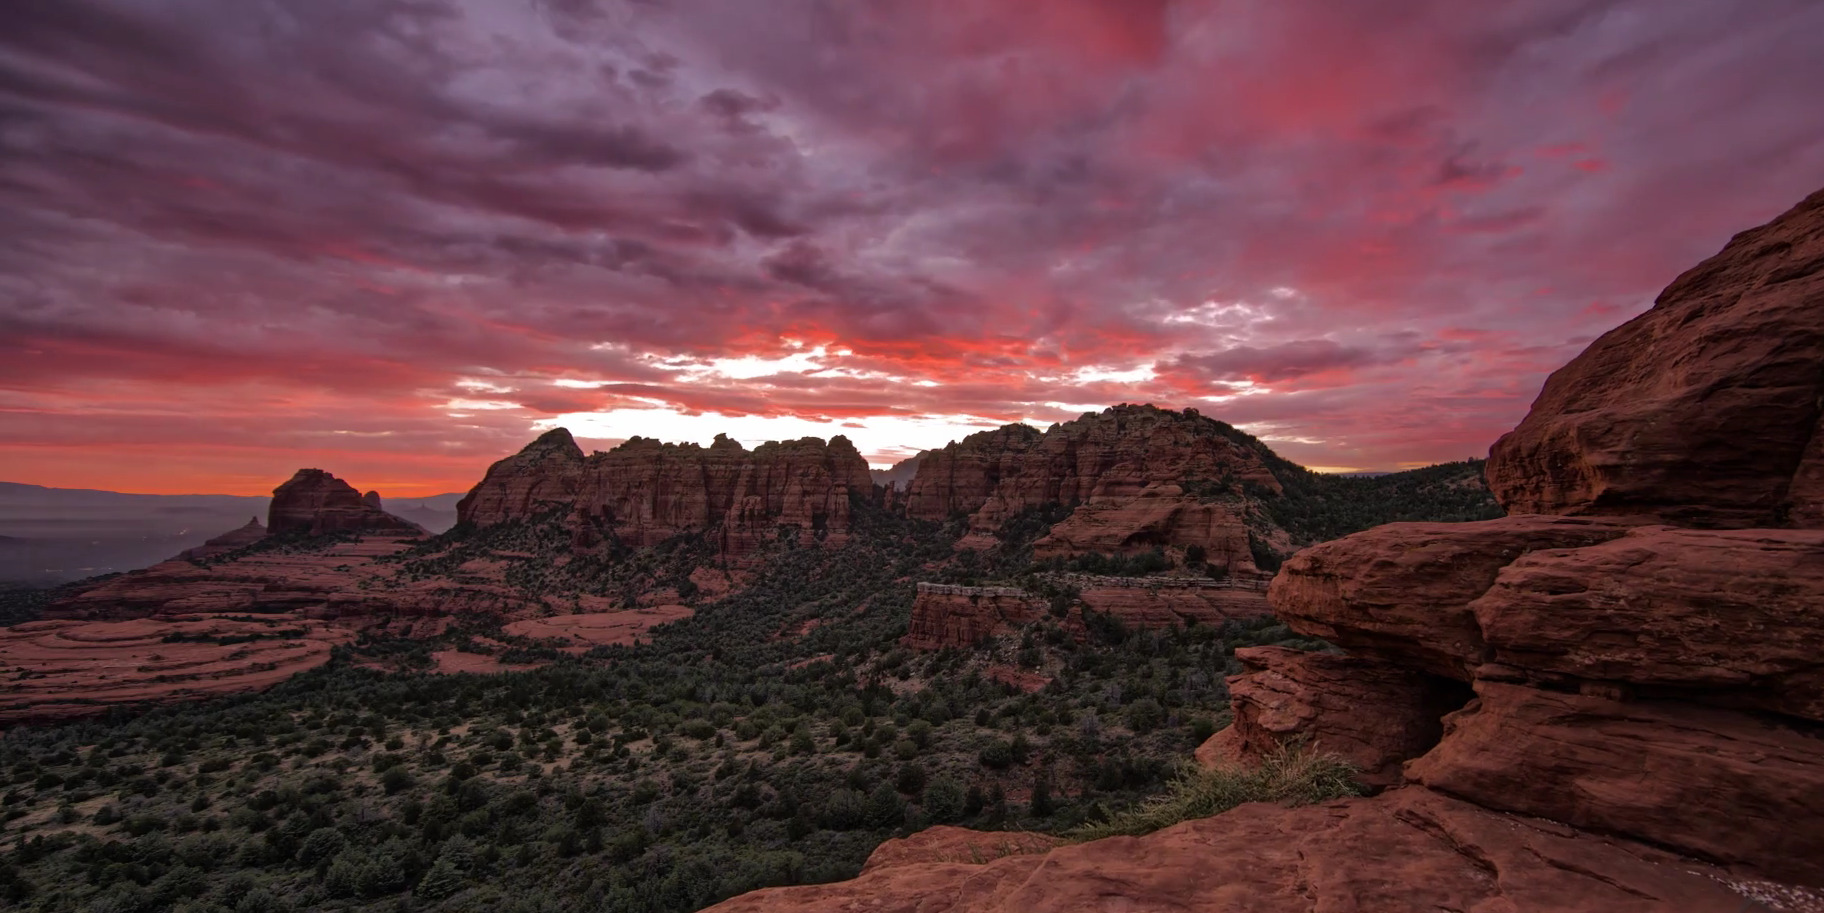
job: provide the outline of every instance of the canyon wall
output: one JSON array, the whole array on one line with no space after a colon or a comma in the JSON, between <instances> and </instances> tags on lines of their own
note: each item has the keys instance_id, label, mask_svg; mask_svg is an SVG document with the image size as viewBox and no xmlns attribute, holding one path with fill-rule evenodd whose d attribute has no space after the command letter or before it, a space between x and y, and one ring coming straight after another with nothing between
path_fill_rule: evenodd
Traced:
<instances>
[{"instance_id":1,"label":"canyon wall","mask_svg":"<svg viewBox=\"0 0 1824 913\"><path fill-rule=\"evenodd\" d=\"M1121 405L1040 431L1025 425L1007 425L923 454L905 497L907 512L915 518L942 521L957 513L970 518L965 547L988 548L1002 523L1024 510L1053 502L1077 508L1033 547L1036 556L1085 553L1130 553L1158 547L1203 547L1211 563L1235 573L1254 573L1244 520L1227 507L1184 490L1192 482L1240 494L1244 482L1274 494L1282 490L1259 452L1193 411L1178 413L1149 406Z\"/></svg>"},{"instance_id":2,"label":"canyon wall","mask_svg":"<svg viewBox=\"0 0 1824 913\"><path fill-rule=\"evenodd\" d=\"M1720 253L1679 276L1644 314L1607 333L1549 378L1527 418L1494 445L1486 468L1490 488L1512 512L1625 516L1692 526L1824 528L1824 336L1824 193L1819 191L1771 223L1737 234Z\"/></svg>"},{"instance_id":3,"label":"canyon wall","mask_svg":"<svg viewBox=\"0 0 1824 913\"><path fill-rule=\"evenodd\" d=\"M844 540L849 529L851 497L872 497L872 486L866 462L845 437L764 443L751 451L720 434L711 445L669 444L637 437L608 452L585 457L568 432L560 428L546 433L517 454L497 462L458 505L459 521L483 527L558 511L576 528L609 530L628 547L651 546L679 534L715 530L721 552L738 558L774 537L779 526L798 526L802 536L836 544Z\"/></svg>"}]
</instances>

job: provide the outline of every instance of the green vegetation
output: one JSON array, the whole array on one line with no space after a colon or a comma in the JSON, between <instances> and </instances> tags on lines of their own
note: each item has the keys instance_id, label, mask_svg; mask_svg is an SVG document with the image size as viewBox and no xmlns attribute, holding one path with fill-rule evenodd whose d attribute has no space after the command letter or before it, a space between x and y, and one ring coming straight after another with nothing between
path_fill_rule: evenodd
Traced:
<instances>
[{"instance_id":1,"label":"green vegetation","mask_svg":"<svg viewBox=\"0 0 1824 913\"><path fill-rule=\"evenodd\" d=\"M1073 506L1047 503L1008 518L991 550L952 552L966 522L916 522L855 500L849 541L840 547L810 547L790 528L735 570L740 586L720 599L699 591L700 570L724 574L714 529L634 550L603 526L572 528L555 514L482 529L460 527L387 559L399 573L371 586L408 586L427 579L479 584L442 634L405 639L376 624L324 666L258 694L138 711L0 735L0 903L15 910L219 913L320 910L687 912L757 887L849 878L880 841L938 822L1094 836L1140 833L1251 801L1315 802L1350 793L1347 768L1332 759L1291 751L1256 771L1181 772L1176 762L1229 720L1224 676L1239 671L1236 648L1267 643L1326 649L1271 619L1145 632L1087 609L1059 572L1138 576L1177 571L1218 573L1201 549L1033 561L1032 548ZM1186 482L1195 496L1235 501L1259 566L1276 568L1287 538L1296 546L1397 519L1474 519L1498 515L1471 462L1375 478L1320 476L1280 460L1254 438L1215 422L1216 431L1261 452L1285 493L1230 478ZM975 584L1009 580L1049 600L1045 618L970 649L919 653L901 645L918 581ZM596 647L581 655L501 629L508 610L584 611L587 596L624 604L671 596L697 610L633 646ZM538 668L486 676L430 674L435 650L482 653ZM0 593L0 625L28 619L68 590ZM319 551L342 539L266 541L234 553ZM267 635L195 635L223 645Z\"/></svg>"},{"instance_id":2,"label":"green vegetation","mask_svg":"<svg viewBox=\"0 0 1824 913\"><path fill-rule=\"evenodd\" d=\"M1315 473L1282 460L1272 469L1284 488L1283 496L1260 498L1266 518L1286 532L1298 546L1326 541L1386 523L1412 521L1461 522L1499 518L1505 515L1481 479L1485 460L1468 460L1377 476L1346 476Z\"/></svg>"},{"instance_id":3,"label":"green vegetation","mask_svg":"<svg viewBox=\"0 0 1824 913\"><path fill-rule=\"evenodd\" d=\"M1304 749L1284 749L1268 757L1260 766L1205 769L1187 765L1163 794L1103 821L1073 829L1068 836L1080 841L1120 835L1139 836L1185 821L1215 815L1249 802L1275 802L1294 806L1320 803L1361 793L1352 778L1354 768L1337 758Z\"/></svg>"},{"instance_id":4,"label":"green vegetation","mask_svg":"<svg viewBox=\"0 0 1824 913\"><path fill-rule=\"evenodd\" d=\"M958 532L857 506L857 528L842 548L801 548L787 535L764 552L746 587L630 647L599 647L578 658L488 627L486 612L429 642L366 637L324 667L257 694L7 733L0 741L0 904L28 911L545 910L687 911L760 886L848 878L881 840L935 823L1062 832L1108 820L1165 785L1179 759L1226 718L1225 676L1240 645L1303 641L1272 621L1134 633L1104 624L1090 643L1075 642L1055 616L969 651L912 652L901 645L917 580L930 579ZM695 555L688 540L602 562L592 578L523 552L520 587L643 585L675 578ZM481 637L547 663L535 670L477 677L374 670L422 665L429 649L474 648ZM1031 694L995 680L1008 670L1041 670L1053 683ZM529 524L497 535L538 538L552 533ZM427 548L404 561L441 560Z\"/></svg>"}]
</instances>

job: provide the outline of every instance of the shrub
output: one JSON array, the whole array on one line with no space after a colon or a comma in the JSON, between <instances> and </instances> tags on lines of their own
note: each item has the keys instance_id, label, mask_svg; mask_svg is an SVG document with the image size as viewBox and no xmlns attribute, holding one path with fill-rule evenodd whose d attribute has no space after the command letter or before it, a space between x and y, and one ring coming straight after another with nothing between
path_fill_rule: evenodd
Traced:
<instances>
[{"instance_id":1,"label":"shrub","mask_svg":"<svg viewBox=\"0 0 1824 913\"><path fill-rule=\"evenodd\" d=\"M1217 727L1212 720L1202 717L1198 717L1191 720L1189 724L1191 738L1195 744L1201 745L1216 733Z\"/></svg>"},{"instance_id":2,"label":"shrub","mask_svg":"<svg viewBox=\"0 0 1824 913\"><path fill-rule=\"evenodd\" d=\"M346 848L347 840L336 828L324 827L311 831L302 843L297 853L298 862L306 866L314 866L320 862L332 859Z\"/></svg>"},{"instance_id":3,"label":"shrub","mask_svg":"<svg viewBox=\"0 0 1824 913\"><path fill-rule=\"evenodd\" d=\"M386 795L395 795L414 785L415 781L412 775L404 768L400 766L394 766L386 769L380 779Z\"/></svg>"},{"instance_id":4,"label":"shrub","mask_svg":"<svg viewBox=\"0 0 1824 913\"><path fill-rule=\"evenodd\" d=\"M867 822L875 827L892 827L901 823L905 816L906 805L893 784L883 782L868 796L867 809Z\"/></svg>"},{"instance_id":5,"label":"shrub","mask_svg":"<svg viewBox=\"0 0 1824 913\"><path fill-rule=\"evenodd\" d=\"M931 780L923 794L923 810L927 819L936 824L954 823L964 817L968 801L967 794L962 786L948 777L939 776ZM978 806L981 797L977 794Z\"/></svg>"},{"instance_id":6,"label":"shrub","mask_svg":"<svg viewBox=\"0 0 1824 913\"><path fill-rule=\"evenodd\" d=\"M1186 820L1212 816L1249 802L1267 801L1300 806L1361 794L1353 779L1354 767L1336 757L1299 749L1280 749L1254 767L1226 767L1211 769L1183 768L1166 793L1104 822L1079 828L1069 834L1075 839L1090 840L1119 835L1140 836Z\"/></svg>"},{"instance_id":7,"label":"shrub","mask_svg":"<svg viewBox=\"0 0 1824 913\"><path fill-rule=\"evenodd\" d=\"M1158 727L1164 718L1164 710L1158 702L1151 698L1142 698L1133 702L1126 710L1129 727L1139 734L1146 734Z\"/></svg>"},{"instance_id":8,"label":"shrub","mask_svg":"<svg viewBox=\"0 0 1824 913\"><path fill-rule=\"evenodd\" d=\"M1003 770L1009 767L1014 763L1013 746L1005 740L998 740L981 749L978 755L978 759L982 766L995 770Z\"/></svg>"},{"instance_id":9,"label":"shrub","mask_svg":"<svg viewBox=\"0 0 1824 913\"><path fill-rule=\"evenodd\" d=\"M895 785L899 792L908 796L916 797L925 788L927 780L927 772L921 765L914 763L902 764L897 772Z\"/></svg>"}]
</instances>

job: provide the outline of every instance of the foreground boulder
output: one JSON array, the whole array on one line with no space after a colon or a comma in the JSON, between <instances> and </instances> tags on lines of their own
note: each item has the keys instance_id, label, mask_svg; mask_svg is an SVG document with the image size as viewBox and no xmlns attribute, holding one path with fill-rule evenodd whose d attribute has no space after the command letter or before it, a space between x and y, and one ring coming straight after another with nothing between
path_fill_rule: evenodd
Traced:
<instances>
[{"instance_id":1,"label":"foreground boulder","mask_svg":"<svg viewBox=\"0 0 1824 913\"><path fill-rule=\"evenodd\" d=\"M1503 568L1533 550L1570 548L1601 543L1624 535L1628 527L1600 520L1522 515L1474 523L1403 523L1389 524L1306 549L1287 562L1268 590L1269 602L1282 617L1296 621L1299 631L1323 638L1354 653L1465 681L1487 657L1487 644L1469 603L1488 591Z\"/></svg>"},{"instance_id":2,"label":"foreground boulder","mask_svg":"<svg viewBox=\"0 0 1824 913\"><path fill-rule=\"evenodd\" d=\"M1621 834L1723 864L1752 869L1773 878L1824 885L1824 739L1800 722L1661 701L1621 701L1598 695L1557 692L1487 680L1476 685L1479 700L1447 720L1447 733L1436 749L1407 766L1412 780L1487 807L1529 814L1604 833Z\"/></svg>"},{"instance_id":3,"label":"foreground boulder","mask_svg":"<svg viewBox=\"0 0 1824 913\"><path fill-rule=\"evenodd\" d=\"M1501 570L1493 586L1469 605L1491 660L1549 682L1587 682L1621 686L1630 691L1777 712L1817 722L1824 718L1824 530L1771 530L1710 531L1649 527L1589 548L1534 550Z\"/></svg>"},{"instance_id":4,"label":"foreground boulder","mask_svg":"<svg viewBox=\"0 0 1824 913\"><path fill-rule=\"evenodd\" d=\"M1035 913L1039 911L1170 911L1174 913L1308 913L1312 911L1547 911L1567 913L1742 913L1754 889L1715 869L1639 844L1587 835L1553 822L1493 812L1422 788L1407 787L1376 796L1290 810L1269 804L1250 804L1216 817L1188 822L1139 838L1117 837L1035 853L944 861L912 856L897 864L869 864L859 877L845 883L760 890L709 908L717 913Z\"/></svg>"}]
</instances>

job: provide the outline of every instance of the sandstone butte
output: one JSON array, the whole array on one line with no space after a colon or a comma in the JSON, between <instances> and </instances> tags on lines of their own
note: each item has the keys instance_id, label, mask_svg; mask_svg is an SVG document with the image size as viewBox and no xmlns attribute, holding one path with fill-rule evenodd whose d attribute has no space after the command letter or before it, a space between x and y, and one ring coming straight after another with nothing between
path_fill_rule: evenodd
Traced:
<instances>
[{"instance_id":1,"label":"sandstone butte","mask_svg":"<svg viewBox=\"0 0 1824 913\"><path fill-rule=\"evenodd\" d=\"M424 530L411 522L383 512L377 492L370 492L367 498L346 482L321 469L300 469L293 477L275 489L269 509L268 529L269 535L318 535L341 532L392 532L406 534L424 534Z\"/></svg>"},{"instance_id":2,"label":"sandstone butte","mask_svg":"<svg viewBox=\"0 0 1824 913\"><path fill-rule=\"evenodd\" d=\"M720 434L710 446L668 444L636 436L611 451L584 456L567 429L548 431L517 454L492 464L483 480L458 505L459 522L482 526L557 513L577 532L577 545L589 547L594 537L610 534L629 547L651 546L680 533L717 529L721 554L739 559L773 538L781 525L799 527L807 537L834 545L846 540L850 521L850 496L872 497L873 485L866 462L845 437L765 443L751 451Z\"/></svg>"},{"instance_id":3,"label":"sandstone butte","mask_svg":"<svg viewBox=\"0 0 1824 913\"><path fill-rule=\"evenodd\" d=\"M1820 417L1824 409L1824 191L1679 276L1649 311L1603 337L1549 379L1527 418L1494 446L1487 475L1510 517L1468 524L1392 524L1312 547L1287 562L1268 591L1273 610L1294 630L1330 640L1342 654L1238 650L1246 671L1230 679L1234 722L1199 752L1208 763L1245 763L1292 739L1355 761L1378 793L1299 809L1258 803L1135 838L1115 838L988 859L908 855L879 859L848 883L761 890L711 908L722 913L1128 911L1189 913L1307 911L1810 911L1824 909L1824 542ZM953 476L979 492L1010 467L992 454L1031 441L1001 442L954 461Z\"/></svg>"},{"instance_id":4,"label":"sandstone butte","mask_svg":"<svg viewBox=\"0 0 1824 913\"><path fill-rule=\"evenodd\" d=\"M1224 503L1208 502L1185 491L1186 484L1219 485L1239 492L1246 483L1277 494L1282 488L1259 452L1231 429L1192 411L1179 413L1148 406L1122 405L1041 431L1024 425L1007 425L920 455L916 474L903 497L909 516L940 522L957 513L970 517L965 547L986 547L1001 524L1023 510L1052 502L1077 507L1033 546L1036 556L1090 552L1127 553L1158 547L1204 547L1210 563L1238 576L1255 574L1245 523Z\"/></svg>"}]
</instances>

